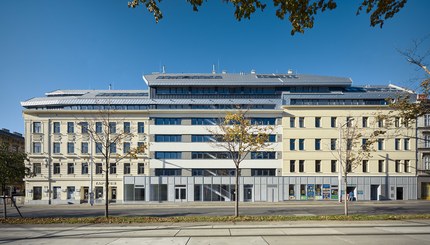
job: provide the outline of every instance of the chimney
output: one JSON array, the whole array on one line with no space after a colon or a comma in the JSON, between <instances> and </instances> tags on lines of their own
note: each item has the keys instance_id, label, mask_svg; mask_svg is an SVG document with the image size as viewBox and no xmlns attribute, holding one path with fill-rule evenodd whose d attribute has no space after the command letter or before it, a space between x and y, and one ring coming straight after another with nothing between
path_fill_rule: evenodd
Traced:
<instances>
[{"instance_id":1,"label":"chimney","mask_svg":"<svg viewBox=\"0 0 430 245\"><path fill-rule=\"evenodd\" d=\"M162 68L162 74L165 74L165 65L163 65Z\"/></svg>"},{"instance_id":2,"label":"chimney","mask_svg":"<svg viewBox=\"0 0 430 245\"><path fill-rule=\"evenodd\" d=\"M293 70L292 69L288 69L288 70L287 74L290 75L294 74L293 73Z\"/></svg>"},{"instance_id":3,"label":"chimney","mask_svg":"<svg viewBox=\"0 0 430 245\"><path fill-rule=\"evenodd\" d=\"M256 74L256 73L255 69L252 69L251 72L251 74Z\"/></svg>"},{"instance_id":4,"label":"chimney","mask_svg":"<svg viewBox=\"0 0 430 245\"><path fill-rule=\"evenodd\" d=\"M214 63L213 65L212 74L216 74L215 65Z\"/></svg>"}]
</instances>

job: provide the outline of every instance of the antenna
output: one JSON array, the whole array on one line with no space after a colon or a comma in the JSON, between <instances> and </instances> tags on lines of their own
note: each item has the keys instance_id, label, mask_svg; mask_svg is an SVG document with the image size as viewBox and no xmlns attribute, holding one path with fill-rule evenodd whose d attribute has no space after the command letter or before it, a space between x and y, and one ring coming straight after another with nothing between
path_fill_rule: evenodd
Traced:
<instances>
[{"instance_id":1,"label":"antenna","mask_svg":"<svg viewBox=\"0 0 430 245\"><path fill-rule=\"evenodd\" d=\"M162 73L165 74L165 65L163 65L162 68Z\"/></svg>"},{"instance_id":2,"label":"antenna","mask_svg":"<svg viewBox=\"0 0 430 245\"><path fill-rule=\"evenodd\" d=\"M109 90L111 90L112 86L112 84L109 84Z\"/></svg>"},{"instance_id":3,"label":"antenna","mask_svg":"<svg viewBox=\"0 0 430 245\"><path fill-rule=\"evenodd\" d=\"M215 65L214 63L213 65L212 74L216 74Z\"/></svg>"}]
</instances>

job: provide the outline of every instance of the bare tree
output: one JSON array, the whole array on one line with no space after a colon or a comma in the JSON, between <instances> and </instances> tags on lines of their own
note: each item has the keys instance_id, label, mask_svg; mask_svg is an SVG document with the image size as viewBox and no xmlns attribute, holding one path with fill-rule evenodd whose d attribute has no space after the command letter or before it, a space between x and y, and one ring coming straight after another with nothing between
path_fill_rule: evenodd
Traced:
<instances>
[{"instance_id":1,"label":"bare tree","mask_svg":"<svg viewBox=\"0 0 430 245\"><path fill-rule=\"evenodd\" d=\"M256 124L252 124L250 119L247 117L246 112L240 110L235 113L228 113L224 118L220 119L215 129L208 129L209 132L214 135L219 135L218 141L214 143L215 146L223 148L227 151L235 166L235 217L239 217L239 187L240 165L245 158L252 152L256 152L269 147L270 143L268 142L270 134L273 130L273 127L269 126L264 126Z\"/></svg>"},{"instance_id":2,"label":"bare tree","mask_svg":"<svg viewBox=\"0 0 430 245\"><path fill-rule=\"evenodd\" d=\"M125 140L130 141L134 136L130 127L118 127L118 123L122 122L124 121L115 117L115 111L111 109L112 105L107 105L101 110L94 114L92 118L88 118L78 124L81 128L82 134L88 134L91 140L95 143L96 153L103 155L105 166L104 170L105 176L105 217L109 218L109 176L111 165L115 165L125 158L137 158L138 153L142 153L146 150L146 145L142 145L134 148L128 147L128 149L122 149L121 145ZM121 148L123 151L122 155L120 152Z\"/></svg>"}]
</instances>

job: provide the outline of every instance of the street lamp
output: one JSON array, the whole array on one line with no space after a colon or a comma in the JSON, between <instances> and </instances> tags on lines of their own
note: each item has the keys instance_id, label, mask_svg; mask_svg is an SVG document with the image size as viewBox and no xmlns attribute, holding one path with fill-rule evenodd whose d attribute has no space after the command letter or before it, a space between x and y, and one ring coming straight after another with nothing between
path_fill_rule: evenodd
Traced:
<instances>
[{"instance_id":1,"label":"street lamp","mask_svg":"<svg viewBox=\"0 0 430 245\"><path fill-rule=\"evenodd\" d=\"M339 162L338 181L338 201L341 202L342 202L342 173L343 169L342 158L342 142L341 144L342 136L342 128L347 125L355 119L353 118L348 118L347 116L347 121L342 126L339 122L338 127L339 134L338 143L338 148Z\"/></svg>"}]
</instances>

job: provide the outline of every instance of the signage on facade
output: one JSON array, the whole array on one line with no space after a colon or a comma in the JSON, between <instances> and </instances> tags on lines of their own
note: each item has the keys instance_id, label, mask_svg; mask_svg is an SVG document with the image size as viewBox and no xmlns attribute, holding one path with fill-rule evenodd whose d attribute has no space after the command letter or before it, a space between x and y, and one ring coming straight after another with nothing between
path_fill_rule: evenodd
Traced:
<instances>
[{"instance_id":1,"label":"signage on facade","mask_svg":"<svg viewBox=\"0 0 430 245\"><path fill-rule=\"evenodd\" d=\"M105 185L105 181L99 181L94 184L97 186L104 186ZM109 185L115 186L118 184L115 182L109 182Z\"/></svg>"}]
</instances>

